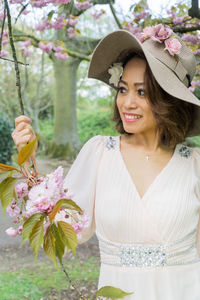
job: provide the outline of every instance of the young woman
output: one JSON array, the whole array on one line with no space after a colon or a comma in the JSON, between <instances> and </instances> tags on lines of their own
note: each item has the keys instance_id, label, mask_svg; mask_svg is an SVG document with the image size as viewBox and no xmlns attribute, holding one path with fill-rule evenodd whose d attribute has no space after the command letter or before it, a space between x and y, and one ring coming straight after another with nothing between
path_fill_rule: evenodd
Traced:
<instances>
[{"instance_id":1,"label":"young woman","mask_svg":"<svg viewBox=\"0 0 200 300\"><path fill-rule=\"evenodd\" d=\"M117 90L114 106L114 117L117 129L121 136L111 137L98 135L90 139L82 148L66 177L66 181L70 191L75 194L74 200L83 208L90 217L90 226L83 232L81 242L88 240L95 231L98 237L101 257L101 265L99 286L110 285L120 288L127 292L135 293L124 298L128 300L200 300L200 224L199 220L200 204L200 153L198 149L186 147L182 144L186 137L200 134L199 101L188 89L195 72L195 58L180 38L169 29L160 24L150 28L146 28L139 39L127 31L119 30L110 34L103 39L94 51L89 70L89 76L105 82ZM29 119L21 115L16 121L16 128L13 134L13 139L18 147L27 142L34 136Z\"/></svg>"}]
</instances>

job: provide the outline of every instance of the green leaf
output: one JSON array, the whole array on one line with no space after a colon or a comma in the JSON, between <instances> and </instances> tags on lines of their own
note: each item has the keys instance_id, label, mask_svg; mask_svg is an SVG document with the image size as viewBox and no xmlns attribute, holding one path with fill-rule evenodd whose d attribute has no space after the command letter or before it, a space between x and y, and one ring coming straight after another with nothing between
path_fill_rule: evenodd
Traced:
<instances>
[{"instance_id":1,"label":"green leaf","mask_svg":"<svg viewBox=\"0 0 200 300\"><path fill-rule=\"evenodd\" d=\"M38 136L35 139L23 147L22 148L19 152L18 156L17 161L20 166L26 161L30 158L35 149L36 149Z\"/></svg>"},{"instance_id":2,"label":"green leaf","mask_svg":"<svg viewBox=\"0 0 200 300\"><path fill-rule=\"evenodd\" d=\"M0 187L0 195L1 203L3 208L4 214L7 207L11 202L14 194L14 190L15 184L18 178L8 177L1 182Z\"/></svg>"},{"instance_id":3,"label":"green leaf","mask_svg":"<svg viewBox=\"0 0 200 300\"><path fill-rule=\"evenodd\" d=\"M51 230L51 226L49 226L46 231L46 232L44 236L44 242L43 247L44 251L49 258L55 263L56 266L57 264L56 257L55 240L54 236L53 235Z\"/></svg>"},{"instance_id":4,"label":"green leaf","mask_svg":"<svg viewBox=\"0 0 200 300\"><path fill-rule=\"evenodd\" d=\"M73 200L69 199L63 199L59 200L62 201L62 205L61 208L69 209L74 210L75 210L81 213L83 212L82 210Z\"/></svg>"},{"instance_id":5,"label":"green leaf","mask_svg":"<svg viewBox=\"0 0 200 300\"><path fill-rule=\"evenodd\" d=\"M35 225L33 228L31 233L29 237L30 242L30 246L31 246L35 254L35 260L37 257L37 255L40 247L44 240L43 233L44 221L44 217L42 217Z\"/></svg>"},{"instance_id":6,"label":"green leaf","mask_svg":"<svg viewBox=\"0 0 200 300\"><path fill-rule=\"evenodd\" d=\"M55 12L55 10L51 10L48 14L48 21L52 21L51 20Z\"/></svg>"},{"instance_id":7,"label":"green leaf","mask_svg":"<svg viewBox=\"0 0 200 300\"><path fill-rule=\"evenodd\" d=\"M105 286L101 288L97 291L96 298L100 296L103 296L109 298L115 299L124 298L125 296L133 294L134 293L127 293L118 288L116 288L112 286Z\"/></svg>"},{"instance_id":8,"label":"green leaf","mask_svg":"<svg viewBox=\"0 0 200 300\"><path fill-rule=\"evenodd\" d=\"M38 213L33 215L25 221L23 225L22 236L23 239L21 244L20 247L21 247L26 240L28 240L31 233L33 229L33 228L38 221L40 220L43 215L44 214Z\"/></svg>"},{"instance_id":9,"label":"green leaf","mask_svg":"<svg viewBox=\"0 0 200 300\"><path fill-rule=\"evenodd\" d=\"M72 250L73 254L76 255L77 240L77 236L76 232L72 226L67 223L62 221L59 221L57 222L59 231L62 237L64 243L67 247L68 249Z\"/></svg>"},{"instance_id":10,"label":"green leaf","mask_svg":"<svg viewBox=\"0 0 200 300\"><path fill-rule=\"evenodd\" d=\"M0 163L0 173L4 173L9 171L13 171L22 172L16 168L12 166Z\"/></svg>"},{"instance_id":11,"label":"green leaf","mask_svg":"<svg viewBox=\"0 0 200 300\"><path fill-rule=\"evenodd\" d=\"M52 222L56 215L58 211L62 208L75 210L81 213L82 213L82 210L81 209L73 200L69 199L62 199L58 201L55 206L51 213L49 215L50 222Z\"/></svg>"},{"instance_id":12,"label":"green leaf","mask_svg":"<svg viewBox=\"0 0 200 300\"><path fill-rule=\"evenodd\" d=\"M61 236L59 231L56 225L54 224L51 225L51 230L55 239L55 247L56 255L61 263L62 261L62 260L64 254L65 246L62 239L62 236Z\"/></svg>"}]
</instances>

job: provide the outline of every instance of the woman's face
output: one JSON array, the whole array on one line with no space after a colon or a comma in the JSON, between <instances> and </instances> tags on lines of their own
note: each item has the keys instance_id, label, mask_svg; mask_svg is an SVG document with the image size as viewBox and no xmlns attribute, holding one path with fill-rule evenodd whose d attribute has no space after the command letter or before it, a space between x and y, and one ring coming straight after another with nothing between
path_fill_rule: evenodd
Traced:
<instances>
[{"instance_id":1,"label":"woman's face","mask_svg":"<svg viewBox=\"0 0 200 300\"><path fill-rule=\"evenodd\" d=\"M156 122L149 103L147 97L145 93L144 78L146 63L142 58L132 58L126 65L121 79L118 86L118 92L116 102L123 124L124 130L129 133L143 133L154 132L155 134L156 128Z\"/></svg>"}]
</instances>

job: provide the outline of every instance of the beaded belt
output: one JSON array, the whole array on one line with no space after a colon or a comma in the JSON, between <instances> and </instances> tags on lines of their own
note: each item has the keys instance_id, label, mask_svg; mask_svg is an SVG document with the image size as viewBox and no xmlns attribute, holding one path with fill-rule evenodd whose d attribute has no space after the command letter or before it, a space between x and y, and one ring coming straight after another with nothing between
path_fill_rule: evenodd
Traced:
<instances>
[{"instance_id":1,"label":"beaded belt","mask_svg":"<svg viewBox=\"0 0 200 300\"><path fill-rule=\"evenodd\" d=\"M104 239L96 232L99 241L99 245L101 258L101 263L113 265L125 266L134 267L147 267L166 266L181 265L193 263L200 261L197 251L195 243L196 229L190 233L183 238L172 243L165 245L152 245L134 244L136 245L128 244L121 244L112 242Z\"/></svg>"}]
</instances>

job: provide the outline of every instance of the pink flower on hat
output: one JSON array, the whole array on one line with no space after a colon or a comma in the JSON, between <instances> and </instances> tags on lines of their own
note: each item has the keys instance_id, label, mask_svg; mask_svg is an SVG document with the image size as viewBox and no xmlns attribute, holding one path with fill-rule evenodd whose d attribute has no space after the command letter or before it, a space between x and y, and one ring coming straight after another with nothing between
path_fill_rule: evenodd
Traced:
<instances>
[{"instance_id":1,"label":"pink flower on hat","mask_svg":"<svg viewBox=\"0 0 200 300\"><path fill-rule=\"evenodd\" d=\"M152 28L153 30L151 36L150 36L152 40L156 41L160 43L161 43L165 40L169 38L173 33L172 29L168 28L170 27L165 27L161 24L159 24L157 25Z\"/></svg>"},{"instance_id":2,"label":"pink flower on hat","mask_svg":"<svg viewBox=\"0 0 200 300\"><path fill-rule=\"evenodd\" d=\"M152 37L154 35L154 31L155 31L153 27L147 27L143 29L144 38L146 39Z\"/></svg>"},{"instance_id":3,"label":"pink flower on hat","mask_svg":"<svg viewBox=\"0 0 200 300\"><path fill-rule=\"evenodd\" d=\"M178 54L180 53L181 45L181 43L177 40L179 39L173 38L169 38L164 41L166 48L163 50L168 50L171 55Z\"/></svg>"}]
</instances>

